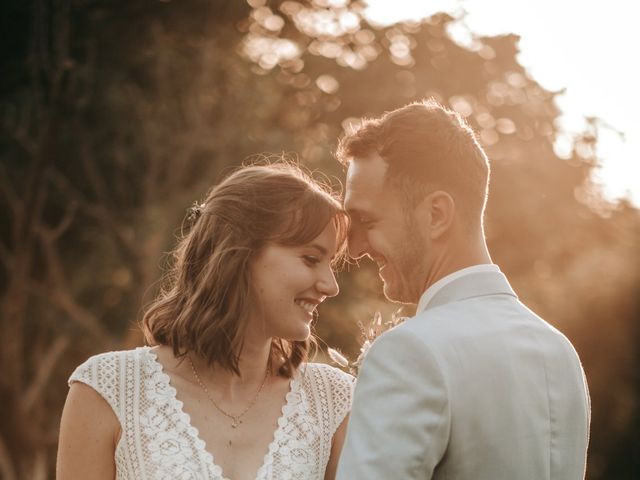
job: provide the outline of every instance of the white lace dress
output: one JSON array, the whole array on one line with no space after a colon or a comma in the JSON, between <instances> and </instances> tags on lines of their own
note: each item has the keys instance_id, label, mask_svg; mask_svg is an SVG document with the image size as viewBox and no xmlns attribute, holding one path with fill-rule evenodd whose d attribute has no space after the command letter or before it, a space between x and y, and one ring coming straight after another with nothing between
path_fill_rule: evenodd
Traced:
<instances>
[{"instance_id":1,"label":"white lace dress","mask_svg":"<svg viewBox=\"0 0 640 480\"><path fill-rule=\"evenodd\" d=\"M159 479L176 480L227 480L200 438L197 429L191 426L189 415L183 412L182 402L177 399L175 390L150 347L141 347L134 350L105 353L92 357L76 369L69 379L69 384L77 381L87 384L99 393L111 406L120 422L122 434L115 451L116 475L117 480ZM309 363L302 365L292 380L273 439L264 458L264 463L258 471L256 480L276 480L295 479L306 480L323 479L330 452L333 434L350 409L353 390L353 377L329 365Z\"/></svg>"}]
</instances>

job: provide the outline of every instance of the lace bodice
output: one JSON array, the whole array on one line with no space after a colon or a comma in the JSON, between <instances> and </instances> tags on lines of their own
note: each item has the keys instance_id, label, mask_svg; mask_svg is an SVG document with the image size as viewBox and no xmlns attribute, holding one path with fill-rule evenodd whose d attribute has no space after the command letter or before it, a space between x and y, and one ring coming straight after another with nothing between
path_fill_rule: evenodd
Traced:
<instances>
[{"instance_id":1,"label":"lace bodice","mask_svg":"<svg viewBox=\"0 0 640 480\"><path fill-rule=\"evenodd\" d=\"M183 412L181 401L176 398L176 392L150 347L141 347L134 350L105 353L92 357L76 369L69 379L69 384L76 381L87 384L99 393L111 406L121 424L122 434L115 451L116 480L162 479L173 480L227 480L200 438L198 430L191 425L189 415ZM309 363L302 365L292 380L272 442L269 446L256 480L307 480L322 479L330 453L332 437L350 409L353 389L353 377L335 368L322 364Z\"/></svg>"}]
</instances>

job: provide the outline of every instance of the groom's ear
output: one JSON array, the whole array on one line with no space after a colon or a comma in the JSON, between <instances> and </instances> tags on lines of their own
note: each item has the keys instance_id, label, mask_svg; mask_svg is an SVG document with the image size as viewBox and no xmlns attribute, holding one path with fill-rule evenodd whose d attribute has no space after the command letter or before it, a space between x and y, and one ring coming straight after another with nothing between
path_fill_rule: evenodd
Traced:
<instances>
[{"instance_id":1,"label":"groom's ear","mask_svg":"<svg viewBox=\"0 0 640 480\"><path fill-rule=\"evenodd\" d=\"M450 194L444 191L434 191L424 197L418 210L421 212L422 220L426 226L429 237L433 240L440 238L450 230L453 223L456 208L455 203Z\"/></svg>"}]
</instances>

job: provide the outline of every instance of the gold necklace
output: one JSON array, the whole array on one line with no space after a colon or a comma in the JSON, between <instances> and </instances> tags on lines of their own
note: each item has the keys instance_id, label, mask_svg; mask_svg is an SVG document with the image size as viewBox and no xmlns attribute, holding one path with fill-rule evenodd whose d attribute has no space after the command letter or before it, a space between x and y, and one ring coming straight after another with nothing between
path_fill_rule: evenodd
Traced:
<instances>
[{"instance_id":1,"label":"gold necklace","mask_svg":"<svg viewBox=\"0 0 640 480\"><path fill-rule=\"evenodd\" d=\"M270 375L270 369L271 363L269 360L263 381L254 397L247 407L238 415L232 415L221 408L212 398L206 386L205 386L197 372L193 362L189 355L188 357L191 366L193 374L197 382L204 392L209 400L218 411L232 420L231 427L235 429L242 423L241 419L256 403Z\"/></svg>"}]
</instances>

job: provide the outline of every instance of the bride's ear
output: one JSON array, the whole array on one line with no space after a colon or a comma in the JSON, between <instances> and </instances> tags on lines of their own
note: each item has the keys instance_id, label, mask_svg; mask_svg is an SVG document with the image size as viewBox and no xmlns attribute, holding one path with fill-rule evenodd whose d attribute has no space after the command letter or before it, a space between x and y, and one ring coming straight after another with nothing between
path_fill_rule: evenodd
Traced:
<instances>
[{"instance_id":1,"label":"bride's ear","mask_svg":"<svg viewBox=\"0 0 640 480\"><path fill-rule=\"evenodd\" d=\"M449 231L453 223L455 212L455 202L449 193L439 190L426 195L418 209L417 209L423 217L421 223L426 226L429 238L433 240L440 238Z\"/></svg>"}]
</instances>

